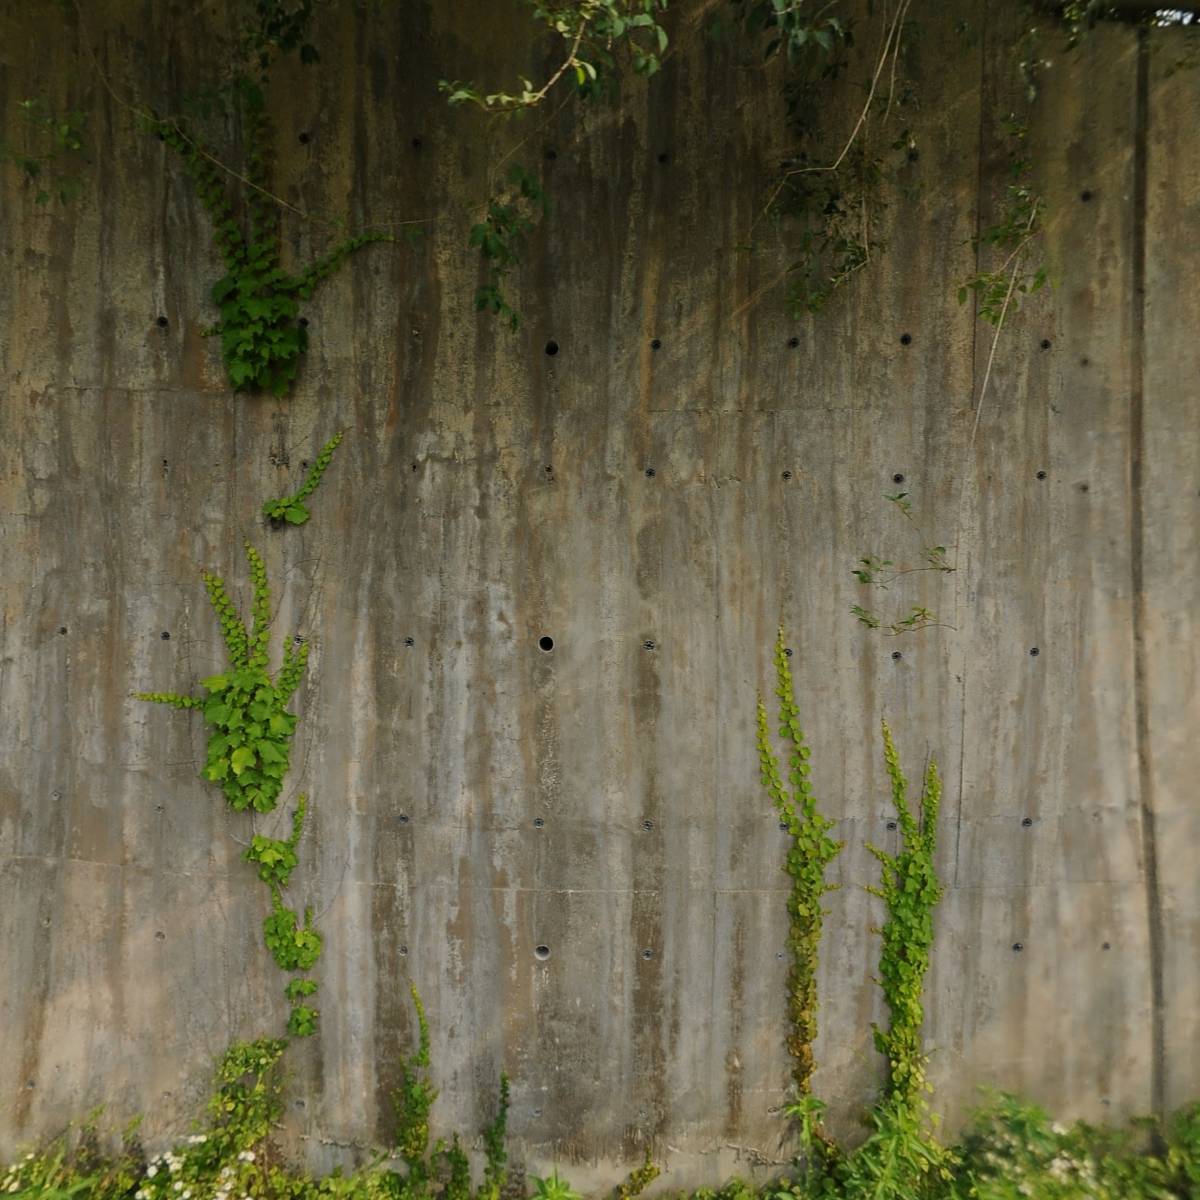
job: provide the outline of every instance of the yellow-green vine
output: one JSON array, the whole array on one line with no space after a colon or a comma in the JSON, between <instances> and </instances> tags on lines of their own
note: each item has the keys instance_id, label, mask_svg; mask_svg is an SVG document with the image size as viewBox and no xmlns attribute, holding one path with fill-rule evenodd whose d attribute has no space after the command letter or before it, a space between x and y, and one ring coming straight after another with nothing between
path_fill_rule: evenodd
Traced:
<instances>
[{"instance_id":1,"label":"yellow-green vine","mask_svg":"<svg viewBox=\"0 0 1200 1200\"><path fill-rule=\"evenodd\" d=\"M264 502L262 511L271 522L285 522L295 525L303 524L309 520L311 514L303 501L317 489L334 453L344 436L344 431L339 431L324 445L310 468L300 489L292 495Z\"/></svg>"},{"instance_id":2,"label":"yellow-green vine","mask_svg":"<svg viewBox=\"0 0 1200 1200\"><path fill-rule=\"evenodd\" d=\"M809 750L800 724L782 626L775 645L776 694L779 701L779 734L788 744L788 782L785 786L779 759L771 747L766 707L760 697L757 706L757 741L762 781L791 840L784 868L792 882L788 903L791 967L788 980L789 1052L792 1058L792 1077L798 1097L809 1096L814 1063L812 1046L816 1036L818 1002L816 973L823 918L822 896L838 886L826 881L826 870L843 846L828 836L834 822L819 811L810 781Z\"/></svg>"}]
</instances>

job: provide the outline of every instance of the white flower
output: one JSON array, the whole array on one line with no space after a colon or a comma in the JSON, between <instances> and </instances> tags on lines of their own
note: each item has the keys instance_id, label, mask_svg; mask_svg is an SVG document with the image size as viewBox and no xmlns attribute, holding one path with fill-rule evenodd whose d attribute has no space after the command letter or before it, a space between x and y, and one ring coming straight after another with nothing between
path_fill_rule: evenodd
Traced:
<instances>
[{"instance_id":1,"label":"white flower","mask_svg":"<svg viewBox=\"0 0 1200 1200\"><path fill-rule=\"evenodd\" d=\"M176 1181L173 1186L174 1189L177 1193L183 1190L183 1185L182 1181Z\"/></svg>"},{"instance_id":2,"label":"white flower","mask_svg":"<svg viewBox=\"0 0 1200 1200\"><path fill-rule=\"evenodd\" d=\"M158 1168L157 1164L151 1163L147 1169L147 1177L153 1178L157 1174Z\"/></svg>"}]
</instances>

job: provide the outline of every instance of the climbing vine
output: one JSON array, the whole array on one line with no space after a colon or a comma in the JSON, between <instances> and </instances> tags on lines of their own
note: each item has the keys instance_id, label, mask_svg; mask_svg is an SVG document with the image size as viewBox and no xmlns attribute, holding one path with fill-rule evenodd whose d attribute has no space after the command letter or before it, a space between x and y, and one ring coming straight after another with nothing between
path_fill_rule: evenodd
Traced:
<instances>
[{"instance_id":1,"label":"climbing vine","mask_svg":"<svg viewBox=\"0 0 1200 1200\"><path fill-rule=\"evenodd\" d=\"M288 766L297 717L285 709L303 677L309 647L297 635L285 649L282 664L274 679L267 670L272 601L264 562L252 545L244 544L252 583L252 625L248 632L219 577L206 571L203 577L211 605L219 621L231 668L200 681L208 696L147 692L139 693L137 698L182 709L198 709L211 727L203 778L220 786L232 810L268 813L275 809ZM283 903L282 894L298 861L296 852L307 809L307 798L300 796L294 813L292 834L287 840L255 835L245 853L270 891L272 907L264 922L264 943L278 966L286 972L305 972L314 966L322 950L322 937L313 927L311 909L306 909L303 920ZM294 980L288 985L287 996L292 1005L288 1028L295 1037L314 1033L318 1011L300 1001L317 990L315 981L298 988Z\"/></svg>"},{"instance_id":2,"label":"climbing vine","mask_svg":"<svg viewBox=\"0 0 1200 1200\"><path fill-rule=\"evenodd\" d=\"M779 703L779 735L788 745L788 777L785 785L779 758L772 748L766 707L760 696L757 705L757 740L761 781L791 839L784 869L792 881L787 907L789 922L788 942L791 958L788 986L789 1035L787 1044L792 1060L792 1078L798 1098L809 1096L814 1067L813 1046L817 1031L817 965L823 918L822 897L837 886L826 881L826 870L844 845L828 836L835 823L819 811L810 780L810 751L801 728L782 626L775 644L776 693Z\"/></svg>"},{"instance_id":3,"label":"climbing vine","mask_svg":"<svg viewBox=\"0 0 1200 1200\"><path fill-rule=\"evenodd\" d=\"M490 312L500 317L515 331L520 325L521 315L512 305L504 290L505 278L519 262L526 239L539 220L549 212L549 201L539 182L522 166L514 165L508 173L506 186L489 199L485 218L471 227L469 245L478 249L485 273L485 280L478 288L475 297L475 309Z\"/></svg>"},{"instance_id":4,"label":"climbing vine","mask_svg":"<svg viewBox=\"0 0 1200 1200\"><path fill-rule=\"evenodd\" d=\"M334 453L344 436L344 431L339 431L323 446L308 472L301 488L293 495L267 501L263 506L263 514L273 523L287 523L297 525L307 522L311 514L303 502L317 489Z\"/></svg>"},{"instance_id":5,"label":"climbing vine","mask_svg":"<svg viewBox=\"0 0 1200 1200\"><path fill-rule=\"evenodd\" d=\"M894 856L875 846L867 847L881 865L881 885L867 889L884 901L888 916L881 930L880 981L891 1019L887 1031L874 1026L875 1047L889 1059L888 1097L915 1108L926 1088L925 1059L921 1047L921 1030L924 1018L923 987L933 940L932 914L943 893L935 870L936 828L942 788L935 759L931 758L925 772L919 810L915 815L908 806L906 783L888 724L881 723L885 760L902 846Z\"/></svg>"}]
</instances>

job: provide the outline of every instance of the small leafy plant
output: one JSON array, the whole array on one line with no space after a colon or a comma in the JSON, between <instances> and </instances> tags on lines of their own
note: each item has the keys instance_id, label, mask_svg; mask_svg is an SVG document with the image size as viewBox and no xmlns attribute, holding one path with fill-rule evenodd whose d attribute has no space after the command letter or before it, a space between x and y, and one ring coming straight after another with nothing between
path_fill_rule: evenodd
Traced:
<instances>
[{"instance_id":1,"label":"small leafy plant","mask_svg":"<svg viewBox=\"0 0 1200 1200\"><path fill-rule=\"evenodd\" d=\"M273 911L264 921L264 940L275 962L282 970L290 972L311 970L320 956L323 937L313 928L311 908L306 908L303 926L299 921L297 913L284 906L278 892L273 892Z\"/></svg>"},{"instance_id":2,"label":"small leafy plant","mask_svg":"<svg viewBox=\"0 0 1200 1200\"><path fill-rule=\"evenodd\" d=\"M83 185L79 170L85 161L86 114L77 110L54 110L44 96L18 101L17 106L25 120L26 136L20 149L0 142L0 162L7 160L20 170L33 188L35 204L46 205L53 199L65 204L79 195Z\"/></svg>"},{"instance_id":3,"label":"small leafy plant","mask_svg":"<svg viewBox=\"0 0 1200 1200\"><path fill-rule=\"evenodd\" d=\"M486 281L476 290L475 310L490 312L500 317L515 331L520 326L521 314L513 308L504 291L505 276L519 263L525 240L540 218L549 212L549 201L537 180L523 166L515 165L509 171L506 188L490 199L484 220L474 225L470 231L469 245L478 250L486 272Z\"/></svg>"},{"instance_id":4,"label":"small leafy plant","mask_svg":"<svg viewBox=\"0 0 1200 1200\"><path fill-rule=\"evenodd\" d=\"M311 513L303 502L317 489L334 453L344 436L344 431L340 431L324 445L310 468L302 486L294 495L267 501L263 504L263 514L272 522L286 522L293 525L299 525L309 521Z\"/></svg>"},{"instance_id":5,"label":"small leafy plant","mask_svg":"<svg viewBox=\"0 0 1200 1200\"><path fill-rule=\"evenodd\" d=\"M852 571L853 576L863 584L886 592L900 577L927 572L950 574L956 569L949 560L947 546L933 544L913 515L912 504L906 491L885 496L901 513L920 537L922 544L920 565L898 566L893 560L874 554L862 556ZM887 634L897 635L933 626L944 626L933 611L924 606L914 605L907 614L888 623ZM878 613L859 604L853 604L849 611L860 623L873 630L883 628L883 620Z\"/></svg>"},{"instance_id":6,"label":"small leafy plant","mask_svg":"<svg viewBox=\"0 0 1200 1200\"><path fill-rule=\"evenodd\" d=\"M535 1188L534 1195L534 1200L582 1200L580 1194L574 1191L567 1180L560 1177L556 1168L550 1176L544 1177L530 1176Z\"/></svg>"},{"instance_id":7,"label":"small leafy plant","mask_svg":"<svg viewBox=\"0 0 1200 1200\"><path fill-rule=\"evenodd\" d=\"M257 866L260 879L274 890L287 887L292 870L299 864L296 848L301 836L307 805L307 797L300 795L293 818L293 834L287 839L275 839L260 835L254 835L243 857Z\"/></svg>"},{"instance_id":8,"label":"small leafy plant","mask_svg":"<svg viewBox=\"0 0 1200 1200\"><path fill-rule=\"evenodd\" d=\"M986 249L1001 257L994 267L978 271L959 286L957 293L958 302L963 305L972 294L976 297L978 317L999 329L1009 310L1023 296L1038 293L1048 280L1045 265L1037 262L1036 250L1042 227L1045 203L1032 184L1032 161L1022 148L1029 127L1011 116L1005 124L1012 142L1007 171L1008 176L998 220L971 241L978 254Z\"/></svg>"},{"instance_id":9,"label":"small leafy plant","mask_svg":"<svg viewBox=\"0 0 1200 1200\"><path fill-rule=\"evenodd\" d=\"M232 810L267 813L275 808L289 762L291 741L298 718L285 710L303 676L309 647L297 637L285 648L282 666L274 680L267 671L270 624L270 591L262 558L249 543L244 544L253 587L253 625L249 633L236 611L219 576L205 571L204 579L210 602L218 618L230 660L230 670L200 681L208 696L202 697L168 693L138 693L139 699L185 709L199 709L212 729L203 777L220 785Z\"/></svg>"}]
</instances>

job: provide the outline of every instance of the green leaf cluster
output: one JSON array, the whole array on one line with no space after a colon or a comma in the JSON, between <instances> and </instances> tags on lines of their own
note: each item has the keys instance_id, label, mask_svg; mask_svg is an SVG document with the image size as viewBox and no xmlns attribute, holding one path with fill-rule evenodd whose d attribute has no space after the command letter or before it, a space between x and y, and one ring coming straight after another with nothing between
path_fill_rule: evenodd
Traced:
<instances>
[{"instance_id":1,"label":"green leaf cluster","mask_svg":"<svg viewBox=\"0 0 1200 1200\"><path fill-rule=\"evenodd\" d=\"M290 972L310 970L319 958L322 947L322 936L313 928L311 907L305 909L304 924L300 924L298 914L284 905L278 891L273 891L273 910L264 921L264 940L275 962L282 970Z\"/></svg>"},{"instance_id":2,"label":"green leaf cluster","mask_svg":"<svg viewBox=\"0 0 1200 1200\"><path fill-rule=\"evenodd\" d=\"M788 982L789 1052L792 1059L792 1078L798 1096L809 1095L814 1067L813 1046L817 1031L817 965L823 918L822 896L838 886L826 882L826 870L844 845L828 836L835 823L819 811L810 780L810 751L800 724L783 630L780 626L775 646L776 695L778 699L779 735L788 746L788 776L785 784L778 757L772 748L766 707L760 696L757 705L757 742L761 781L791 839L784 869L790 878L788 942L791 960Z\"/></svg>"},{"instance_id":3,"label":"green leaf cluster","mask_svg":"<svg viewBox=\"0 0 1200 1200\"><path fill-rule=\"evenodd\" d=\"M293 495L265 502L263 506L263 513L269 520L277 522L284 521L295 526L309 521L310 513L303 501L315 491L337 448L344 436L344 431L339 431L324 445L310 468L301 488Z\"/></svg>"},{"instance_id":4,"label":"green leaf cluster","mask_svg":"<svg viewBox=\"0 0 1200 1200\"><path fill-rule=\"evenodd\" d=\"M283 270L280 254L279 203L269 189L273 125L267 111L262 84L241 76L235 89L245 131L246 221L240 220L234 194L219 159L182 118L161 119L151 114L146 117L146 127L180 155L213 226L215 239L225 263L225 274L212 286L211 297L221 317L207 332L219 336L228 378L235 391L266 391L282 397L291 386L308 343L307 328L299 321L299 302L310 298L320 282L330 276L349 254L371 243L393 240L390 234L369 231L344 240L298 275Z\"/></svg>"},{"instance_id":5,"label":"green leaf cluster","mask_svg":"<svg viewBox=\"0 0 1200 1200\"><path fill-rule=\"evenodd\" d=\"M254 835L243 857L248 861L257 864L260 879L274 890L287 887L292 870L299 864L296 848L301 835L308 801L302 794L298 799L293 819L292 835L287 839L275 839L260 835Z\"/></svg>"},{"instance_id":6,"label":"green leaf cluster","mask_svg":"<svg viewBox=\"0 0 1200 1200\"><path fill-rule=\"evenodd\" d=\"M308 653L308 644L295 640L285 648L282 667L274 681L266 670L270 622L270 591L262 558L248 542L245 547L253 588L253 626L248 633L218 576L206 571L204 581L230 657L230 670L200 681L208 696L192 697L169 693L139 692L139 699L185 708L199 708L211 728L203 777L220 785L232 809L270 812L275 808L289 763L290 747L298 717L285 710L303 675Z\"/></svg>"}]
</instances>

